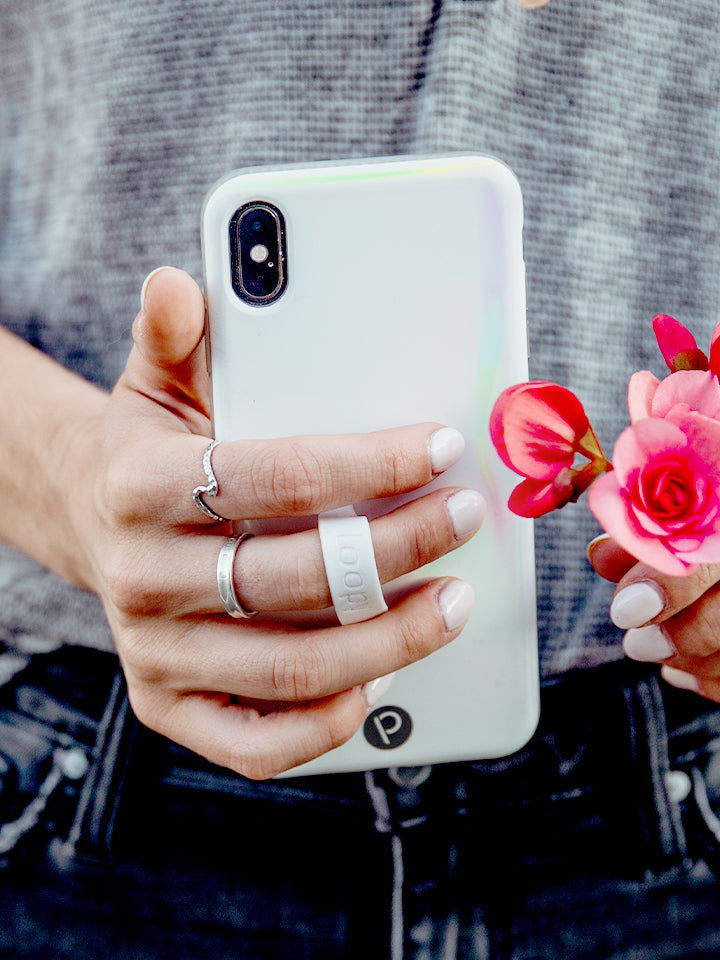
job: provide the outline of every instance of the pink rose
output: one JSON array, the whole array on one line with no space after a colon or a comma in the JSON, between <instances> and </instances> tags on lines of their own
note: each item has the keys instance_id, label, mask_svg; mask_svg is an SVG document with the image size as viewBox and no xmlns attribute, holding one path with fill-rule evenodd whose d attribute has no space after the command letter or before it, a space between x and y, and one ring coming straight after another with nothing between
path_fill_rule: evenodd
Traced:
<instances>
[{"instance_id":1,"label":"pink rose","mask_svg":"<svg viewBox=\"0 0 720 960\"><path fill-rule=\"evenodd\" d=\"M613 458L614 470L598 478L589 490L589 506L605 531L634 556L662 573L679 576L691 574L699 563L720 563L720 421L693 410L681 402L672 404L665 416L637 420L621 434L616 443ZM661 384L650 402L656 403Z\"/></svg>"}]
</instances>

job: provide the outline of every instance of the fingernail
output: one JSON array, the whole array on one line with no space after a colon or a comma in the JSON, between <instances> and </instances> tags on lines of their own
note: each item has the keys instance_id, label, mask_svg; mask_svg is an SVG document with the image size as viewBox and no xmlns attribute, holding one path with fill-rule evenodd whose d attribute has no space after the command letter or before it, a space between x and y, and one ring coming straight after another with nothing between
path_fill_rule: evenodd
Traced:
<instances>
[{"instance_id":1,"label":"fingernail","mask_svg":"<svg viewBox=\"0 0 720 960\"><path fill-rule=\"evenodd\" d=\"M145 307L145 299L148 287L153 278L160 272L171 268L167 266L160 266L150 272L144 281L141 290L140 300L141 302L141 311L144 311Z\"/></svg>"},{"instance_id":2,"label":"fingernail","mask_svg":"<svg viewBox=\"0 0 720 960\"><path fill-rule=\"evenodd\" d=\"M666 682L675 687L681 689L695 692L699 692L699 682L697 677L691 674L669 666L663 666L661 669L661 675Z\"/></svg>"},{"instance_id":3,"label":"fingernail","mask_svg":"<svg viewBox=\"0 0 720 960\"><path fill-rule=\"evenodd\" d=\"M650 625L645 627L635 628L628 630L623 640L624 651L629 658L644 662L651 662L663 660L677 653L667 637L664 630L659 625Z\"/></svg>"},{"instance_id":4,"label":"fingernail","mask_svg":"<svg viewBox=\"0 0 720 960\"><path fill-rule=\"evenodd\" d=\"M438 603L446 630L451 631L456 629L465 623L469 617L474 604L474 593L469 584L459 580L453 580L442 589L438 597Z\"/></svg>"},{"instance_id":5,"label":"fingernail","mask_svg":"<svg viewBox=\"0 0 720 960\"><path fill-rule=\"evenodd\" d=\"M608 534L601 534L589 542L586 548L586 555L589 562L592 562L592 555L596 547L600 544L609 540L610 538Z\"/></svg>"},{"instance_id":6,"label":"fingernail","mask_svg":"<svg viewBox=\"0 0 720 960\"><path fill-rule=\"evenodd\" d=\"M650 582L636 582L620 590L613 599L610 610L610 618L615 625L622 629L627 629L643 626L663 611L665 604L665 599L657 586Z\"/></svg>"},{"instance_id":7,"label":"fingernail","mask_svg":"<svg viewBox=\"0 0 720 960\"><path fill-rule=\"evenodd\" d=\"M484 521L487 509L486 501L478 491L467 489L453 494L446 502L446 509L452 525L455 539L462 540L479 529Z\"/></svg>"},{"instance_id":8,"label":"fingernail","mask_svg":"<svg viewBox=\"0 0 720 960\"><path fill-rule=\"evenodd\" d=\"M395 673L391 673L380 677L363 685L361 691L367 704L369 710L389 688L391 686Z\"/></svg>"},{"instance_id":9,"label":"fingernail","mask_svg":"<svg viewBox=\"0 0 720 960\"><path fill-rule=\"evenodd\" d=\"M465 441L463 435L454 428L443 427L431 435L429 442L429 449L432 468L435 475L443 472L459 460L465 450Z\"/></svg>"}]
</instances>

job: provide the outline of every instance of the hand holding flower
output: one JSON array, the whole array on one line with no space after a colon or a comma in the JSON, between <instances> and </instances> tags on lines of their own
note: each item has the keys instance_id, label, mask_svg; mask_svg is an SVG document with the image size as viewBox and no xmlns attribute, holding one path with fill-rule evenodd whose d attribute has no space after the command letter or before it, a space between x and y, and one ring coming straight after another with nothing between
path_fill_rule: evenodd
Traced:
<instances>
[{"instance_id":1,"label":"hand holding flower","mask_svg":"<svg viewBox=\"0 0 720 960\"><path fill-rule=\"evenodd\" d=\"M537 517L577 499L589 486L589 506L604 529L630 554L670 577L691 575L701 563L720 563L720 385L713 361L720 360L720 343L716 329L709 362L685 327L667 315L658 315L653 322L658 344L672 373L662 381L646 370L632 376L627 393L631 424L618 438L611 463L606 460L580 402L569 390L543 381L511 387L500 396L491 415L490 434L500 456L507 465L526 478L512 493L508 506L522 516ZM577 456L587 458L588 462L574 463Z\"/></svg>"},{"instance_id":2,"label":"hand holding flower","mask_svg":"<svg viewBox=\"0 0 720 960\"><path fill-rule=\"evenodd\" d=\"M634 660L661 663L662 676L671 685L696 692L720 703L720 594L717 585L720 580L720 565L700 565L693 574L677 577L664 576L645 564L640 563L609 536L603 535L590 544L587 556L597 573L618 585L611 608L611 617L616 625L626 630L623 644L626 655Z\"/></svg>"}]
</instances>

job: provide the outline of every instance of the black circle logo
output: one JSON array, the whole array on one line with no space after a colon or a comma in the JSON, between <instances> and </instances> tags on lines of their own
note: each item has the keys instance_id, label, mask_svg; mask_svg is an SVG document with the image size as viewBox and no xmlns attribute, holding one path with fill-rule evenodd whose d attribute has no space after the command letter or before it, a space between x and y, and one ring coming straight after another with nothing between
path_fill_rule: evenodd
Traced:
<instances>
[{"instance_id":1,"label":"black circle logo","mask_svg":"<svg viewBox=\"0 0 720 960\"><path fill-rule=\"evenodd\" d=\"M395 749L405 743L411 735L413 726L411 716L403 709L396 706L382 706L369 714L365 722L363 730L365 738L370 744L378 749L385 750Z\"/></svg>"}]
</instances>

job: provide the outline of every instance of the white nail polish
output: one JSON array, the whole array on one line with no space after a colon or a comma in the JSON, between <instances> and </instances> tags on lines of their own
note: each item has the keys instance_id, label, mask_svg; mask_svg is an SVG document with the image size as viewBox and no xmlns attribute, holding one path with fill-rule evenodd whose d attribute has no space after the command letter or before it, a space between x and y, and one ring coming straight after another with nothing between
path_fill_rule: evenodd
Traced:
<instances>
[{"instance_id":1,"label":"white nail polish","mask_svg":"<svg viewBox=\"0 0 720 960\"><path fill-rule=\"evenodd\" d=\"M468 489L459 491L447 499L446 508L452 525L455 538L459 540L464 539L479 529L483 522L487 511L487 505L485 499L476 491Z\"/></svg>"},{"instance_id":2,"label":"white nail polish","mask_svg":"<svg viewBox=\"0 0 720 960\"><path fill-rule=\"evenodd\" d=\"M461 433L453 428L443 427L431 435L429 442L429 449L432 468L435 475L443 472L459 460L465 450L465 440Z\"/></svg>"},{"instance_id":3,"label":"white nail polish","mask_svg":"<svg viewBox=\"0 0 720 960\"><path fill-rule=\"evenodd\" d=\"M657 586L650 582L644 581L631 584L620 591L613 599L610 610L610 618L615 625L622 629L634 628L643 626L663 611L665 604L665 599Z\"/></svg>"},{"instance_id":4,"label":"white nail polish","mask_svg":"<svg viewBox=\"0 0 720 960\"><path fill-rule=\"evenodd\" d=\"M392 683L395 673L390 673L367 683L362 686L362 693L369 709L373 706L390 687Z\"/></svg>"},{"instance_id":5,"label":"white nail polish","mask_svg":"<svg viewBox=\"0 0 720 960\"><path fill-rule=\"evenodd\" d=\"M144 310L146 293L149 285L153 278L160 272L171 268L167 266L160 266L151 271L145 279L142 286L140 299L141 301L141 310Z\"/></svg>"},{"instance_id":6,"label":"white nail polish","mask_svg":"<svg viewBox=\"0 0 720 960\"><path fill-rule=\"evenodd\" d=\"M469 584L459 580L454 580L447 584L441 591L438 597L438 602L446 630L451 631L463 625L469 617L474 605L474 593Z\"/></svg>"},{"instance_id":7,"label":"white nail polish","mask_svg":"<svg viewBox=\"0 0 720 960\"><path fill-rule=\"evenodd\" d=\"M624 637L623 644L626 655L633 660L644 662L652 662L664 660L674 655L676 651L670 642L662 628L656 624L644 627L629 629Z\"/></svg>"},{"instance_id":8,"label":"white nail polish","mask_svg":"<svg viewBox=\"0 0 720 960\"><path fill-rule=\"evenodd\" d=\"M689 673L667 666L663 666L661 670L661 675L665 681L676 688L695 692L699 692L699 682L697 677Z\"/></svg>"}]
</instances>

